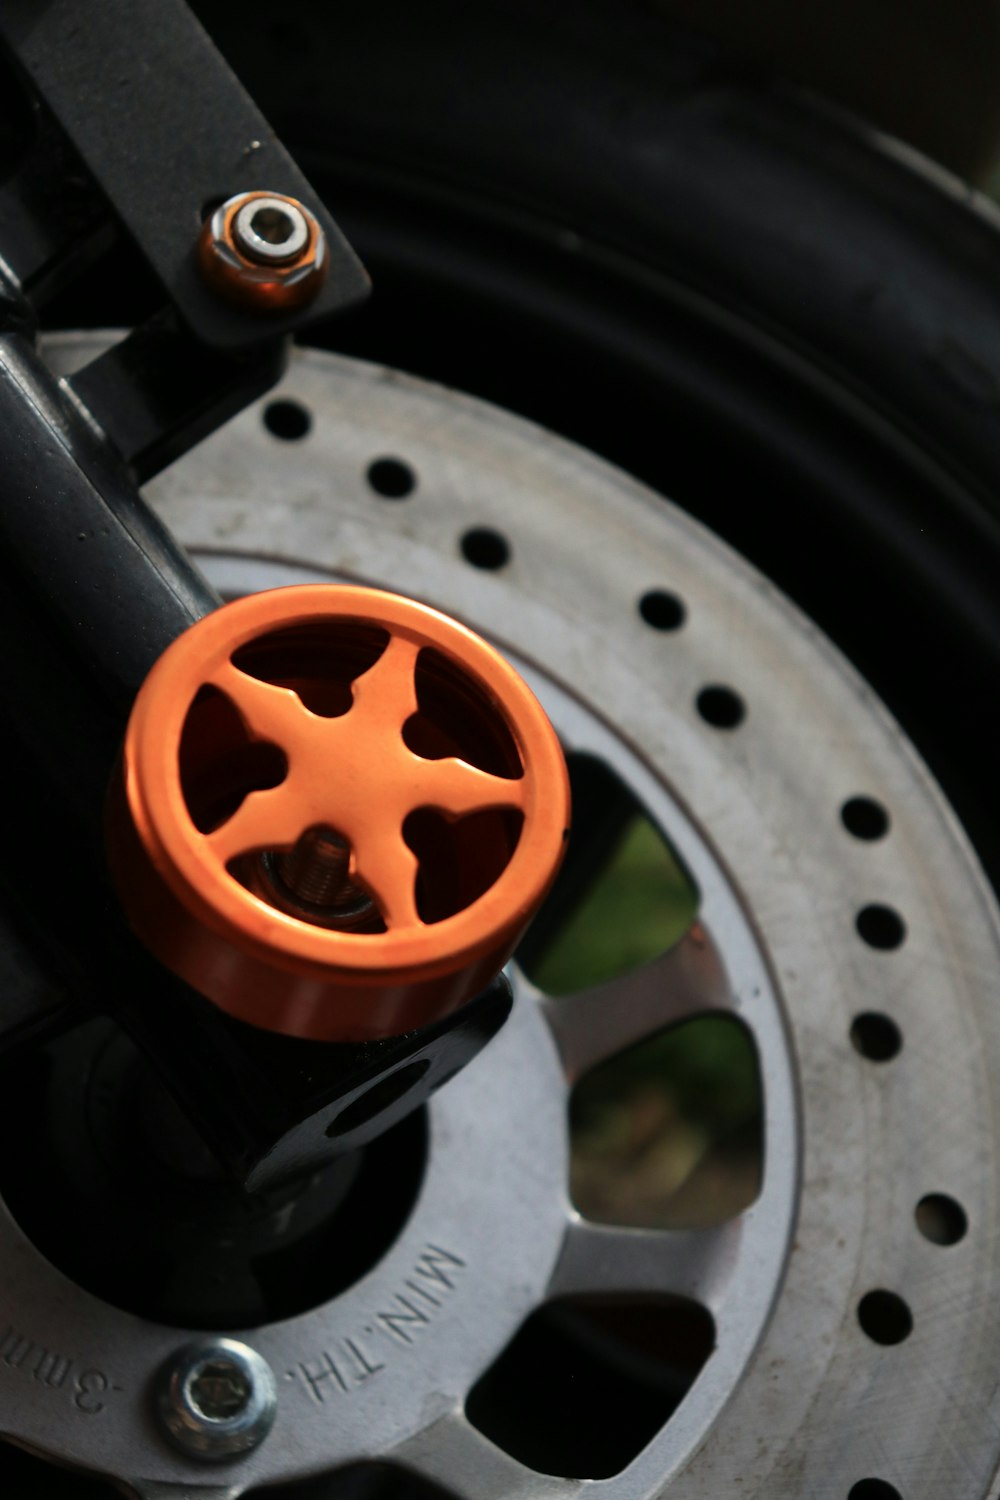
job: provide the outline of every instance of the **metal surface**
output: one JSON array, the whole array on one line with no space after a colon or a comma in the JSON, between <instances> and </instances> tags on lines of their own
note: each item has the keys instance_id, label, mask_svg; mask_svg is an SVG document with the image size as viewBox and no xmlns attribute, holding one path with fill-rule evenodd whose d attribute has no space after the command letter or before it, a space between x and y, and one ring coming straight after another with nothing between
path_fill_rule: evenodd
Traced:
<instances>
[{"instance_id":1,"label":"metal surface","mask_svg":"<svg viewBox=\"0 0 1000 1500\"><path fill-rule=\"evenodd\" d=\"M251 357L230 356L197 343L168 308L158 313L67 379L67 391L106 435L139 483L144 482L270 387L281 375L287 352L281 339L257 347Z\"/></svg>"},{"instance_id":2,"label":"metal surface","mask_svg":"<svg viewBox=\"0 0 1000 1500\"><path fill-rule=\"evenodd\" d=\"M5 704L4 775L17 794L8 797L7 838L23 855L1 878L13 920L47 983L86 1004L98 988L110 998L141 995L144 1012L163 981L115 926L114 903L104 870L102 809L129 706L150 666L174 637L219 601L209 585L143 501L122 459L45 363L24 333L7 330L0 337L0 426L5 434L4 495L0 525L3 581L0 612L12 648L3 654L0 682ZM51 904L53 849L74 875L74 901ZM0 1007L0 1031L24 1035L24 1010L8 990ZM55 1018L42 987L34 987L40 1026Z\"/></svg>"},{"instance_id":3,"label":"metal surface","mask_svg":"<svg viewBox=\"0 0 1000 1500\"><path fill-rule=\"evenodd\" d=\"M308 318L342 310L367 295L365 273L327 210L182 0L103 0L99 8L76 0L53 0L41 7L32 0L11 0L0 15L0 36L12 49L126 229L130 232L189 328L208 345L232 350L253 345L263 336L254 315L215 297L199 275L193 248L205 214L221 200L252 190L291 195L309 208L321 228L331 273L306 312L291 306L275 312L267 325L270 334L290 333Z\"/></svg>"},{"instance_id":4,"label":"metal surface","mask_svg":"<svg viewBox=\"0 0 1000 1500\"><path fill-rule=\"evenodd\" d=\"M330 266L325 234L313 214L295 199L258 191L238 195L221 204L206 220L198 240L198 263L207 284L222 297L272 318L289 309L304 306L313 301L320 291Z\"/></svg>"},{"instance_id":5,"label":"metal surface","mask_svg":"<svg viewBox=\"0 0 1000 1500\"><path fill-rule=\"evenodd\" d=\"M225 593L331 576L410 591L481 629L524 668L567 745L607 760L669 838L700 889L700 928L657 962L585 995L547 1001L522 981L510 1023L482 1057L433 1102L427 1175L405 1230L371 1274L327 1306L252 1335L279 1375L279 1419L271 1440L243 1463L235 1490L379 1455L426 1475L468 1500L589 1495L845 1500L860 1479L883 1479L910 1500L982 1500L995 1492L999 1300L995 1294L997 1077L1000 1072L999 937L996 908L959 829L901 734L849 668L767 584L694 523L593 458L493 410L399 376L319 355L302 355L279 394L308 408L313 426L292 448L250 411L155 483L150 496ZM567 1204L566 1090L571 1076L667 1022L721 1007L744 1020L757 1046L764 1088L765 1158L761 1196L738 1220L694 1235L587 1225ZM465 1394L534 1306L567 1291L692 1294L714 1313L718 1345L679 1410L620 1477L589 1483L535 1475L481 1436L462 1413ZM177 1338L74 1290L5 1222L2 1327L8 1319L28 1345L20 1359L0 1366L5 1427L38 1449L127 1477L150 1497L169 1481L197 1483L197 1471L150 1441L140 1393ZM875 1287L899 1293L912 1311L913 1335L893 1348L871 1342L858 1322L858 1301ZM967 1236L948 1249L924 1239L913 1218L918 1201L944 1187L968 1215ZM877 1065L851 1047L852 1018L862 1009L892 1017L904 1040L898 1057ZM854 925L859 909L876 902L899 910L906 939L892 952L866 946ZM857 794L877 798L891 816L888 835L871 843L850 837L839 808ZM747 706L740 726L724 731L702 720L695 702L705 685L731 685ZM416 482L407 500L385 500L365 480L372 460L392 456L410 465ZM650 628L636 605L654 587L682 597L686 623L673 633ZM491 572L470 564L461 539L484 526L503 532L510 561ZM57 1352L70 1363L61 1384L40 1389L28 1372Z\"/></svg>"},{"instance_id":6,"label":"metal surface","mask_svg":"<svg viewBox=\"0 0 1000 1500\"><path fill-rule=\"evenodd\" d=\"M158 1417L171 1440L186 1454L208 1462L226 1462L252 1451L267 1437L273 1425L277 1408L277 1390L272 1370L253 1348L234 1339L207 1339L183 1348L163 1368L156 1404Z\"/></svg>"},{"instance_id":7,"label":"metal surface","mask_svg":"<svg viewBox=\"0 0 1000 1500\"><path fill-rule=\"evenodd\" d=\"M370 268L379 293L358 323L337 328L331 346L510 406L622 467L726 537L831 636L905 723L1000 882L1000 828L995 795L1000 729L988 684L1000 679L1000 404L990 397L999 380L998 209L867 125L740 67L702 37L668 25L657 8L594 0L543 9L532 0L473 7L461 0L302 9L293 67L279 67L269 40L267 0L200 0L200 13L256 96L299 149Z\"/></svg>"},{"instance_id":8,"label":"metal surface","mask_svg":"<svg viewBox=\"0 0 1000 1500\"><path fill-rule=\"evenodd\" d=\"M34 140L12 175L0 187L0 223L2 227L2 263L9 280L39 305L111 243L115 233L106 204L62 132L36 105L33 111Z\"/></svg>"},{"instance_id":9,"label":"metal surface","mask_svg":"<svg viewBox=\"0 0 1000 1500\"><path fill-rule=\"evenodd\" d=\"M233 226L234 237L242 252L264 264L275 263L280 264L301 254L306 247L309 237L309 227L300 205L289 199L270 196L252 200L242 206L236 214Z\"/></svg>"},{"instance_id":10,"label":"metal surface","mask_svg":"<svg viewBox=\"0 0 1000 1500\"><path fill-rule=\"evenodd\" d=\"M385 590L315 585L260 592L214 610L168 647L143 683L133 707L109 804L109 861L120 897L134 929L164 964L234 1018L288 1036L333 1042L363 1042L401 1035L451 1014L494 981L556 877L569 833L569 783L561 747L538 702L507 661L478 636L438 612ZM348 842L350 875L376 905L368 930L343 930L296 916L267 899L268 886L257 878L262 855L287 853L306 831L328 824ZM266 746L272 753L266 764L246 758Z\"/></svg>"},{"instance_id":11,"label":"metal surface","mask_svg":"<svg viewBox=\"0 0 1000 1500\"><path fill-rule=\"evenodd\" d=\"M67 395L27 340L17 333L0 337L0 425L7 439L0 534L5 568L52 617L70 649L120 705L128 705L152 664L176 635L218 603L210 587L140 498L124 465Z\"/></svg>"}]
</instances>

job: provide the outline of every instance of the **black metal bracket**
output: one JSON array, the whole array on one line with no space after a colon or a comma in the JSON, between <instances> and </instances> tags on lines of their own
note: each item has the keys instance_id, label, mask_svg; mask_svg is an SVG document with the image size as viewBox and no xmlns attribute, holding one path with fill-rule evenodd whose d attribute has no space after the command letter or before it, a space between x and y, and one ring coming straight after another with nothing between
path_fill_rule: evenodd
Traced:
<instances>
[{"instance_id":1,"label":"black metal bracket","mask_svg":"<svg viewBox=\"0 0 1000 1500\"><path fill-rule=\"evenodd\" d=\"M8 828L17 850L15 875L0 869L15 933L48 973L21 962L0 1021L0 1052L15 1069L19 1047L66 1033L95 1011L111 1017L155 1067L166 1090L229 1177L249 1192L261 1193L365 1145L425 1101L491 1039L508 1015L512 995L503 977L456 1013L416 1033L358 1046L308 1043L271 1035L233 1021L158 966L129 933L106 878L101 807L128 708L148 669L177 635L218 600L141 499L135 487L269 386L280 374L289 334L364 297L368 280L336 225L181 0L10 0L0 8L0 33L34 92L35 144L0 196L0 255L0 427L5 443L4 503L0 510L0 609L30 640L32 650L0 660L0 693L14 712L5 748L22 795ZM220 301L199 273L195 249L204 217L217 202L253 188L295 197L314 213L327 239L330 271L311 305L273 317ZM130 235L159 279L166 301L157 313L69 379L57 380L31 342L34 306L80 270L120 227Z\"/></svg>"},{"instance_id":2,"label":"black metal bracket","mask_svg":"<svg viewBox=\"0 0 1000 1500\"><path fill-rule=\"evenodd\" d=\"M139 247L186 326L203 344L233 352L300 330L308 323L344 310L367 296L368 277L330 214L182 0L46 0L6 0L0 10L0 34L119 221ZM331 268L314 302L301 309L266 316L220 301L202 280L193 251L207 208L250 189L286 194L300 200L317 218L326 238ZM16 276L38 274L39 248L36 243L30 266L10 266ZM85 219L93 203L84 190L81 212Z\"/></svg>"},{"instance_id":3,"label":"black metal bracket","mask_svg":"<svg viewBox=\"0 0 1000 1500\"><path fill-rule=\"evenodd\" d=\"M313 1059L304 1074L280 1039L244 1035L159 966L129 934L107 880L103 854L102 806L130 703L148 670L176 636L220 601L139 495L137 486L265 390L281 375L290 335L363 299L368 278L330 215L181 0L11 0L0 7L0 37L27 89L31 135L18 166L0 190L0 417L5 477L0 519L0 619L9 646L0 659L0 690L9 720L3 747L8 784L18 789L8 816L9 857L0 873L17 961L0 1008L0 1054L65 1030L87 1013L105 1012L166 1061L167 1081L234 1177L255 1185L359 1139L358 1126L305 1147L306 1111L372 1087L387 1069L420 1064L405 1104L409 1109L435 1087L449 1064L460 1065L498 1026L510 1000L486 999L430 1036ZM253 188L296 198L320 221L330 268L312 303L294 310L266 314L220 300L199 273L195 250L205 215L217 202ZM149 319L69 379L57 379L34 344L37 309L125 231L163 287L163 305ZM402 1096L391 1105L376 1100L367 1124L404 1106Z\"/></svg>"},{"instance_id":4,"label":"black metal bracket","mask_svg":"<svg viewBox=\"0 0 1000 1500\"><path fill-rule=\"evenodd\" d=\"M501 974L487 989L451 1014L423 1028L380 1041L354 1044L304 1041L261 1031L231 1018L191 991L145 997L142 1007L128 1006L116 1018L147 1059L231 1180L253 1194L302 1177L373 1141L423 1104L478 1054L505 1023L512 1005L511 987Z\"/></svg>"},{"instance_id":5,"label":"black metal bracket","mask_svg":"<svg viewBox=\"0 0 1000 1500\"><path fill-rule=\"evenodd\" d=\"M101 430L139 483L150 477L271 385L280 375L287 336L365 299L369 279L332 217L182 0L169 0L9 0L0 9L0 40L27 89L33 137L12 177L0 189L0 271L8 301L21 297L21 322L95 259L124 229L161 284L165 305L127 339L66 381L63 394ZM205 281L197 264L196 245L208 211L221 201L250 189L290 195L312 212L325 236L328 271L312 302L294 309L264 312L223 300Z\"/></svg>"}]
</instances>

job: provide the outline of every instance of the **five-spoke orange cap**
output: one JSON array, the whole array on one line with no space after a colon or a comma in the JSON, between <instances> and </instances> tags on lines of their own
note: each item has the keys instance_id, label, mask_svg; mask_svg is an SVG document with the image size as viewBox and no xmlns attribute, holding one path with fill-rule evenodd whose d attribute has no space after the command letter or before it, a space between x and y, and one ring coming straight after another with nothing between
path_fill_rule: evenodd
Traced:
<instances>
[{"instance_id":1,"label":"five-spoke orange cap","mask_svg":"<svg viewBox=\"0 0 1000 1500\"><path fill-rule=\"evenodd\" d=\"M523 679L495 649L458 622L409 599L360 586L312 585L256 593L224 606L179 636L155 665L136 698L109 804L109 860L120 897L136 932L163 962L231 1015L266 1029L311 1039L360 1040L394 1035L440 1018L482 989L503 966L556 876L569 828L569 789L565 761L553 727Z\"/></svg>"}]
</instances>

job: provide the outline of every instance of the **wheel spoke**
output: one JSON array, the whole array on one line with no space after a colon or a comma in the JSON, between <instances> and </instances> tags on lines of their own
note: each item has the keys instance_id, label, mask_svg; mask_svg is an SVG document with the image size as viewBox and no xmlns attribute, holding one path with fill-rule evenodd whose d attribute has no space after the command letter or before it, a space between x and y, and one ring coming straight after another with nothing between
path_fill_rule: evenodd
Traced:
<instances>
[{"instance_id":1,"label":"wheel spoke","mask_svg":"<svg viewBox=\"0 0 1000 1500\"><path fill-rule=\"evenodd\" d=\"M369 828L355 846L352 873L371 894L390 930L419 925L420 921L416 906L417 857L403 839L400 828Z\"/></svg>"},{"instance_id":2,"label":"wheel spoke","mask_svg":"<svg viewBox=\"0 0 1000 1500\"><path fill-rule=\"evenodd\" d=\"M714 942L699 922L675 945L654 961L590 988L561 998L543 997L542 1004L559 1049L568 1081L573 1082L590 1068L673 1023L701 1014L728 1008L730 1003L726 974Z\"/></svg>"},{"instance_id":3,"label":"wheel spoke","mask_svg":"<svg viewBox=\"0 0 1000 1500\"><path fill-rule=\"evenodd\" d=\"M304 721L312 718L296 691L254 677L238 669L229 661L216 670L208 680L208 684L222 691L233 704L253 739L275 743L286 755L301 736Z\"/></svg>"},{"instance_id":4,"label":"wheel spoke","mask_svg":"<svg viewBox=\"0 0 1000 1500\"><path fill-rule=\"evenodd\" d=\"M391 1455L396 1461L468 1500L569 1500L583 1488L581 1482L548 1477L531 1470L495 1446L473 1426L461 1411L453 1411L398 1446Z\"/></svg>"},{"instance_id":5,"label":"wheel spoke","mask_svg":"<svg viewBox=\"0 0 1000 1500\"><path fill-rule=\"evenodd\" d=\"M598 1224L579 1218L572 1219L549 1289L552 1296L587 1295L649 1297L673 1295L687 1297L709 1308L716 1304L735 1263L741 1231L739 1218L716 1228L691 1230L650 1230Z\"/></svg>"},{"instance_id":6,"label":"wheel spoke","mask_svg":"<svg viewBox=\"0 0 1000 1500\"><path fill-rule=\"evenodd\" d=\"M355 680L353 687L352 726L357 730L363 723L369 732L380 736L399 735L406 720L418 711L415 675L416 662L420 649L416 642L395 634L390 639L382 654L373 666Z\"/></svg>"},{"instance_id":7,"label":"wheel spoke","mask_svg":"<svg viewBox=\"0 0 1000 1500\"><path fill-rule=\"evenodd\" d=\"M283 784L274 788L250 792L232 817L205 837L217 858L225 865L239 856L257 850L280 850L292 847L304 830L304 815L296 819L294 803L286 797Z\"/></svg>"},{"instance_id":8,"label":"wheel spoke","mask_svg":"<svg viewBox=\"0 0 1000 1500\"><path fill-rule=\"evenodd\" d=\"M493 775L453 756L439 760L422 762L420 766L419 787L413 807L431 807L455 817L495 808L523 806L523 781Z\"/></svg>"}]
</instances>

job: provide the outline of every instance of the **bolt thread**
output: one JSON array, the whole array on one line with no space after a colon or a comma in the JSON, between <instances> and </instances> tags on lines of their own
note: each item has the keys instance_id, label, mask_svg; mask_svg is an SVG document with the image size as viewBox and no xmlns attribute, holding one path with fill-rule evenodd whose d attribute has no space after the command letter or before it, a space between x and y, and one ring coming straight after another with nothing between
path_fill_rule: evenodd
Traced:
<instances>
[{"instance_id":1,"label":"bolt thread","mask_svg":"<svg viewBox=\"0 0 1000 1500\"><path fill-rule=\"evenodd\" d=\"M275 863L281 879L290 892L300 901L312 906L333 908L356 904L361 894L349 875L350 848L345 840L328 827L316 827L306 831L291 851L277 856Z\"/></svg>"}]
</instances>

